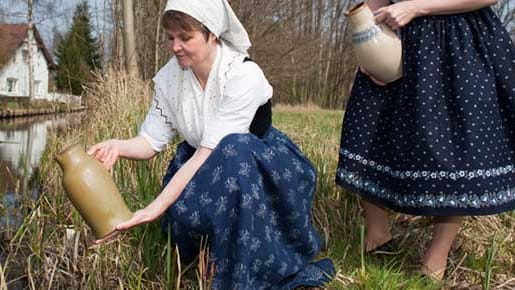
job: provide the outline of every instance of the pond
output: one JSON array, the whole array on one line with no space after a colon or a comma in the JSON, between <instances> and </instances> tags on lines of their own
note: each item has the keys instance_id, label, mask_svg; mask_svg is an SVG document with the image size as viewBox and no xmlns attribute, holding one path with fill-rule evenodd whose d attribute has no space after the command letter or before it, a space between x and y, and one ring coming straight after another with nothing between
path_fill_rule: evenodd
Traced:
<instances>
[{"instance_id":1,"label":"pond","mask_svg":"<svg viewBox=\"0 0 515 290\"><path fill-rule=\"evenodd\" d=\"M68 126L76 124L82 119L83 113L75 113L73 114L49 115L30 117L26 117L7 119L0 119L0 240L9 240L22 222L24 214L21 209L20 204L26 199L38 199L40 186L37 182L40 162L45 149L50 131L63 126Z\"/></svg>"}]
</instances>

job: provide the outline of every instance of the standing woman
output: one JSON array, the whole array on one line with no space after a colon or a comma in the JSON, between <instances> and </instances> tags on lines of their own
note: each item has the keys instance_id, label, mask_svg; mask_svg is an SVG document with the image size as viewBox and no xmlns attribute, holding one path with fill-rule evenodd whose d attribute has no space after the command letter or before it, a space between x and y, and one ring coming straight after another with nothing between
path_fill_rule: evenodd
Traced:
<instances>
[{"instance_id":1,"label":"standing woman","mask_svg":"<svg viewBox=\"0 0 515 290\"><path fill-rule=\"evenodd\" d=\"M386 208L409 214L434 217L433 237L422 261L422 272L437 280L443 278L450 249L460 227L462 216L495 214L515 209L515 49L507 33L494 13L488 6L495 4L496 0L413 0L394 3L382 0L369 0L369 6L375 11L376 21L401 30L403 43L404 75L402 79L386 85L375 80L364 71L357 73L345 115L336 181L342 187L360 194L366 218L366 251L372 252L390 245L391 236Z\"/></svg>"},{"instance_id":2,"label":"standing woman","mask_svg":"<svg viewBox=\"0 0 515 290\"><path fill-rule=\"evenodd\" d=\"M164 178L162 192L144 209L136 211L132 219L118 226L116 230L124 230L155 220L163 214L163 229L171 229L173 242L178 245L182 261L190 262L198 255L201 238L207 238L210 248L210 260L216 269L212 289L292 289L301 285L318 286L328 281L334 270L330 259L311 263L322 247L321 241L311 222L311 206L315 187L316 175L313 166L299 149L288 137L271 126L271 106L272 88L258 65L247 58L247 49L251 46L247 33L226 0L168 0L162 20L173 56L155 77L155 98L137 137L127 140L109 140L92 146L88 152L110 169L118 158L149 159L164 148L177 132L186 140L180 144Z\"/></svg>"}]
</instances>

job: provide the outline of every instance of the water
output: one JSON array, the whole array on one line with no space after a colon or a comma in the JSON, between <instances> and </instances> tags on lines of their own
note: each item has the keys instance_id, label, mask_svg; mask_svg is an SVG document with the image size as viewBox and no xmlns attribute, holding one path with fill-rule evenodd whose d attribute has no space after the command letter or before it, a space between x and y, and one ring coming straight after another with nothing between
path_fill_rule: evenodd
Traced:
<instances>
[{"instance_id":1,"label":"water","mask_svg":"<svg viewBox=\"0 0 515 290\"><path fill-rule=\"evenodd\" d=\"M76 126L83 120L84 112L71 114L49 115L24 118L0 119L0 265L4 266L8 254L5 247L13 237L25 217L32 210L28 204L39 197L40 187L38 176L40 162L46 146L50 131L60 127ZM28 289L28 283L26 277L24 279L24 270L14 265L10 265L6 278L8 282L8 290Z\"/></svg>"},{"instance_id":2,"label":"water","mask_svg":"<svg viewBox=\"0 0 515 290\"><path fill-rule=\"evenodd\" d=\"M77 112L76 114L60 115L49 115L24 118L0 119L0 242L9 240L20 225L26 212L22 212L20 205L25 199L36 199L39 195L39 184L37 184L40 161L45 149L50 130L63 126L68 126L80 120L83 114Z\"/></svg>"}]
</instances>

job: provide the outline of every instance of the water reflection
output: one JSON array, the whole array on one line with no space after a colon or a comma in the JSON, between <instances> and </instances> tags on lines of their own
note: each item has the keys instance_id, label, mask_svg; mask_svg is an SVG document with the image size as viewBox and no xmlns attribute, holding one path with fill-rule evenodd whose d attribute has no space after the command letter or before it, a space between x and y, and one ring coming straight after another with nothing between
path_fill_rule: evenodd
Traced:
<instances>
[{"instance_id":1,"label":"water reflection","mask_svg":"<svg viewBox=\"0 0 515 290\"><path fill-rule=\"evenodd\" d=\"M39 193L38 184L36 183L40 160L45 149L49 130L61 126L65 126L74 121L80 120L81 113L77 114L52 116L42 116L25 118L3 119L0 120L0 239L9 239L9 235L20 225L23 218L23 214L20 210L20 204L24 198L37 198Z\"/></svg>"}]
</instances>

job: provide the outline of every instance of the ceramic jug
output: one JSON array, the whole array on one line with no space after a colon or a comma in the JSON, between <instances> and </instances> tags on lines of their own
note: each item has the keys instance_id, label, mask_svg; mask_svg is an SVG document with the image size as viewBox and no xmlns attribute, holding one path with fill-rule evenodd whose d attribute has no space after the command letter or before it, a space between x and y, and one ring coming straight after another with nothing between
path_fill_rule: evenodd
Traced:
<instances>
[{"instance_id":1,"label":"ceramic jug","mask_svg":"<svg viewBox=\"0 0 515 290\"><path fill-rule=\"evenodd\" d=\"M92 229L97 240L105 240L117 233L115 227L122 222L126 221L132 217L132 213L127 207L122 197L108 171L103 167L101 163L89 155L82 149L80 145L76 144L66 148L60 152L56 158L63 171L63 186L71 202L86 222Z\"/></svg>"},{"instance_id":2,"label":"ceramic jug","mask_svg":"<svg viewBox=\"0 0 515 290\"><path fill-rule=\"evenodd\" d=\"M385 25L376 25L375 18L372 12L366 3L361 2L346 11L345 15L351 26L353 48L360 65L366 70L375 78L386 83L392 82L402 77L402 44L395 32Z\"/></svg>"}]
</instances>

